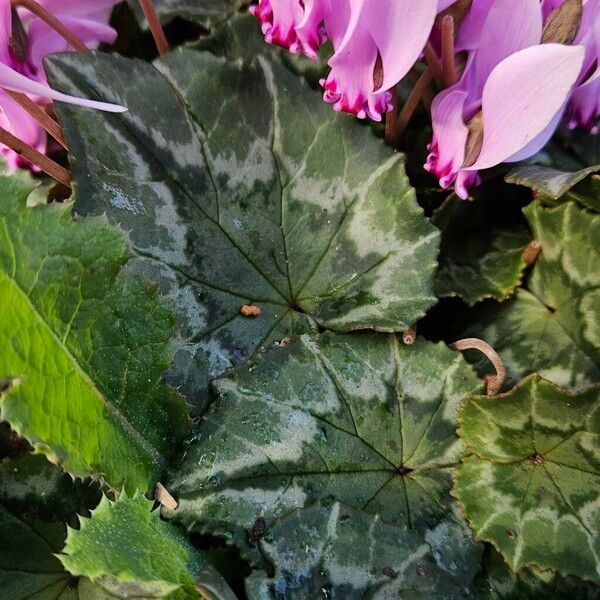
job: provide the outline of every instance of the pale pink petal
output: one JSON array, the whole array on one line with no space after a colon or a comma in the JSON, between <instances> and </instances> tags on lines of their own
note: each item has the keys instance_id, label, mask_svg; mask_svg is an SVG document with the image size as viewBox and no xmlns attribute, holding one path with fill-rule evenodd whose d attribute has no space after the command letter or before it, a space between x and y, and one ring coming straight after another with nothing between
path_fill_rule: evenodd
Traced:
<instances>
[{"instance_id":1,"label":"pale pink petal","mask_svg":"<svg viewBox=\"0 0 600 600\"><path fill-rule=\"evenodd\" d=\"M40 83L36 82L6 66L0 63L0 87L14 91L35 95L54 100L113 113L121 113L127 111L125 107L114 104L101 102L79 98L60 93Z\"/></svg>"},{"instance_id":2,"label":"pale pink petal","mask_svg":"<svg viewBox=\"0 0 600 600\"><path fill-rule=\"evenodd\" d=\"M582 85L576 88L573 94L567 110L566 119L567 125L571 128L583 128L594 134L600 133L600 128L598 122L600 115L600 66L593 76Z\"/></svg>"},{"instance_id":3,"label":"pale pink petal","mask_svg":"<svg viewBox=\"0 0 600 600\"><path fill-rule=\"evenodd\" d=\"M304 14L302 19L295 29L299 41L305 54L311 58L316 59L319 46L324 42L327 36L323 22L331 14L332 6L330 0L304 0Z\"/></svg>"},{"instance_id":4,"label":"pale pink petal","mask_svg":"<svg viewBox=\"0 0 600 600\"><path fill-rule=\"evenodd\" d=\"M492 167L517 154L547 130L548 126L564 108L579 74L584 58L584 49L580 47L571 47L558 44L544 44L517 52L500 63L492 72L484 88L482 99L483 123L483 145L479 158L469 170L474 171Z\"/></svg>"}]
</instances>

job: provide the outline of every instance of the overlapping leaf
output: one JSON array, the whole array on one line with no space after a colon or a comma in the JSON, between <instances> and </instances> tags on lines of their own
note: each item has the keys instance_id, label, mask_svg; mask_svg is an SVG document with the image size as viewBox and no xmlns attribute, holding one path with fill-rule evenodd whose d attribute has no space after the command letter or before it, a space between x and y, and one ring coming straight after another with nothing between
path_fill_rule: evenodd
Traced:
<instances>
[{"instance_id":1,"label":"overlapping leaf","mask_svg":"<svg viewBox=\"0 0 600 600\"><path fill-rule=\"evenodd\" d=\"M170 361L169 341L174 319L148 284L121 271L129 258L124 238L101 218L72 222L72 205L24 206L30 189L14 179L0 179L0 344L0 405L3 418L36 447L76 476L103 475L110 484L146 489L151 480L163 470L170 455L189 430L186 404L160 380Z\"/></svg>"},{"instance_id":2,"label":"overlapping leaf","mask_svg":"<svg viewBox=\"0 0 600 600\"><path fill-rule=\"evenodd\" d=\"M75 482L58 468L52 465L43 456L33 456L29 454L17 459L0 463L0 596L12 600L24 600L29 597L38 600L67 600L76 596L78 583L63 567L54 554L61 549L67 534L66 523L77 524L76 513L82 514L96 506L100 498L100 488L87 481Z\"/></svg>"},{"instance_id":3,"label":"overlapping leaf","mask_svg":"<svg viewBox=\"0 0 600 600\"><path fill-rule=\"evenodd\" d=\"M225 19L233 13L243 2L243 0L153 0L154 7L161 19L166 22L176 17L181 17L204 23L208 21L219 20ZM146 23L144 17L139 0L129 0L129 4L136 15L142 23Z\"/></svg>"},{"instance_id":4,"label":"overlapping leaf","mask_svg":"<svg viewBox=\"0 0 600 600\"><path fill-rule=\"evenodd\" d=\"M453 492L466 509L466 514L478 538L492 542L500 551L513 570L532 564L545 569L553 569L564 575L575 575L600 584L600 387L596 386L577 395L569 395L538 376L532 376L502 398L475 397L468 400L461 413L460 435L474 454L464 459L458 471Z\"/></svg>"},{"instance_id":5,"label":"overlapping leaf","mask_svg":"<svg viewBox=\"0 0 600 600\"><path fill-rule=\"evenodd\" d=\"M528 291L520 290L515 299L498 306L486 306L472 316L472 324L466 328L465 335L483 338L497 350L505 361L508 372L507 385L512 385L527 374L538 372L556 384L571 390L578 390L600 380L600 323L598 316L600 309L600 217L570 202L552 209L546 209L536 202L525 210L535 238L542 244L542 252L533 270Z\"/></svg>"},{"instance_id":6,"label":"overlapping leaf","mask_svg":"<svg viewBox=\"0 0 600 600\"><path fill-rule=\"evenodd\" d=\"M276 522L259 541L261 549L276 571L272 578L261 572L256 572L247 579L246 590L250 600L312 600L323 597L350 600L397 598L401 597L443 599L464 597L464 593L447 572L440 569L432 556L430 547L416 534L403 527L385 525L378 516L368 515L336 503L331 506L317 506L295 511Z\"/></svg>"},{"instance_id":7,"label":"overlapping leaf","mask_svg":"<svg viewBox=\"0 0 600 600\"><path fill-rule=\"evenodd\" d=\"M329 109L319 95L274 60L260 57L251 65L232 64L206 53L180 49L156 62L156 68L142 63L100 55L65 55L51 61L53 84L84 96L99 94L129 106L129 112L119 116L64 107L60 109L70 143L77 194L77 210L88 215L103 213L129 233L139 257L136 269L160 283L178 309L184 342L176 358L170 380L203 410L207 382L228 367L243 362L258 349L295 332L314 328L315 323L338 330L370 328L386 331L402 330L413 324L435 301L432 289L440 233L426 220L404 173L401 157L390 152L368 129ZM242 305L259 305L261 316L253 319L240 315Z\"/></svg>"},{"instance_id":8,"label":"overlapping leaf","mask_svg":"<svg viewBox=\"0 0 600 600\"><path fill-rule=\"evenodd\" d=\"M473 202L465 202L453 195L433 215L433 223L442 230L442 240L439 269L435 290L438 296L461 296L471 305L491 296L500 301L505 300L520 283L525 267L524 252L531 240L531 235L523 224L503 214L498 198L488 193L480 193Z\"/></svg>"},{"instance_id":9,"label":"overlapping leaf","mask_svg":"<svg viewBox=\"0 0 600 600\"><path fill-rule=\"evenodd\" d=\"M80 519L80 529L69 529L65 546L59 557L65 567L74 575L85 576L107 592L119 597L167 598L174 600L200 599L202 586L203 571L206 566L205 559L191 546L180 532L170 525L161 521L158 511L152 511L153 503L138 493L132 497L123 494L113 503L104 496L89 519ZM219 597L224 600L234 597L231 593Z\"/></svg>"},{"instance_id":10,"label":"overlapping leaf","mask_svg":"<svg viewBox=\"0 0 600 600\"><path fill-rule=\"evenodd\" d=\"M455 435L457 407L465 397L482 386L462 357L443 346L420 341L407 348L392 335L370 334L337 335L327 333L317 340L305 335L285 347L269 351L215 383L218 398L208 412L194 444L190 445L170 487L181 502L173 517L188 529L226 535L244 547L246 540L245 530L264 517L268 522L279 515L330 497L371 514L380 514L384 522L394 525L406 525L420 533L433 549L439 564L468 584L473 575L478 552L460 516L454 511L449 493L452 469L462 456L463 444Z\"/></svg>"}]
</instances>

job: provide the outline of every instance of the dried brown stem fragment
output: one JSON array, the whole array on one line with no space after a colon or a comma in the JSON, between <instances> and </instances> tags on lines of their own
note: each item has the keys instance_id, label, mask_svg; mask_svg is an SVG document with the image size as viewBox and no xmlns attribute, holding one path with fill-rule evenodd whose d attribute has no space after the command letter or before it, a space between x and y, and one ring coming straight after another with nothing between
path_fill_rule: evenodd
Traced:
<instances>
[{"instance_id":1,"label":"dried brown stem fragment","mask_svg":"<svg viewBox=\"0 0 600 600\"><path fill-rule=\"evenodd\" d=\"M541 243L537 240L533 240L525 249L523 255L523 259L526 265L529 266L535 263L541 253L542 247Z\"/></svg>"},{"instance_id":2,"label":"dried brown stem fragment","mask_svg":"<svg viewBox=\"0 0 600 600\"><path fill-rule=\"evenodd\" d=\"M417 335L417 328L416 324L411 327L402 333L402 340L405 345L412 345L415 343Z\"/></svg>"},{"instance_id":3,"label":"dried brown stem fragment","mask_svg":"<svg viewBox=\"0 0 600 600\"><path fill-rule=\"evenodd\" d=\"M452 350L462 351L472 349L480 350L490 361L496 370L496 375L487 375L485 378L487 385L487 396L495 396L500 392L506 376L506 370L503 362L501 358L491 346L482 340L477 338L466 338L455 342L449 346Z\"/></svg>"},{"instance_id":4,"label":"dried brown stem fragment","mask_svg":"<svg viewBox=\"0 0 600 600\"><path fill-rule=\"evenodd\" d=\"M155 487L154 497L161 505L169 510L176 510L178 506L178 503L163 485L159 481Z\"/></svg>"}]
</instances>

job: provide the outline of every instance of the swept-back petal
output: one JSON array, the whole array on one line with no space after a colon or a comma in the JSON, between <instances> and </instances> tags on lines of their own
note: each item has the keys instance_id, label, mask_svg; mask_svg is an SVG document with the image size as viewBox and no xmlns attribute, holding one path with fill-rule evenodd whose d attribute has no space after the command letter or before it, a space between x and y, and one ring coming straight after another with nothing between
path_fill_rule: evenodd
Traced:
<instances>
[{"instance_id":1,"label":"swept-back petal","mask_svg":"<svg viewBox=\"0 0 600 600\"><path fill-rule=\"evenodd\" d=\"M127 108L116 104L100 102L76 97L60 93L43 84L33 81L27 77L0 63L0 87L14 91L35 95L54 100L113 113L119 113L126 112Z\"/></svg>"},{"instance_id":2,"label":"swept-back petal","mask_svg":"<svg viewBox=\"0 0 600 600\"><path fill-rule=\"evenodd\" d=\"M473 171L492 167L516 155L546 132L549 125L565 107L579 74L584 58L584 49L578 46L572 47L556 44L544 44L517 52L503 61L492 71L483 91L482 102L484 138L481 153L475 164L467 169Z\"/></svg>"},{"instance_id":3,"label":"swept-back petal","mask_svg":"<svg viewBox=\"0 0 600 600\"><path fill-rule=\"evenodd\" d=\"M385 90L390 88L401 80L412 67L420 55L431 32L438 10L438 0L377 0L360 0L360 12L358 16L360 27L366 27L375 42L383 63L383 81L380 87Z\"/></svg>"}]
</instances>

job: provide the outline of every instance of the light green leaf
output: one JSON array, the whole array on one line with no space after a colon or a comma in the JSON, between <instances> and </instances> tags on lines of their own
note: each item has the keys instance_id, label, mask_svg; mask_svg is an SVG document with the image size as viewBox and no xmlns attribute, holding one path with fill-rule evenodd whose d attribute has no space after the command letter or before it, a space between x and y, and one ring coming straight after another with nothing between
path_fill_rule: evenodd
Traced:
<instances>
[{"instance_id":1,"label":"light green leaf","mask_svg":"<svg viewBox=\"0 0 600 600\"><path fill-rule=\"evenodd\" d=\"M232 597L231 591L227 596L204 596L201 592L203 570L206 566L204 558L189 544L183 535L171 525L162 521L158 511L152 511L153 502L138 493L132 497L123 494L113 502L104 497L89 519L80 519L80 530L69 529L65 546L59 557L66 569L75 575L86 577L107 593L120 597L166 598L177 600L213 597L225 600Z\"/></svg>"},{"instance_id":2,"label":"light green leaf","mask_svg":"<svg viewBox=\"0 0 600 600\"><path fill-rule=\"evenodd\" d=\"M230 538L248 551L245 529L252 529L258 519L270 520L290 511L330 497L369 514L379 514L384 522L394 525L406 525L418 532L432 546L437 562L468 585L473 576L479 552L449 496L452 469L463 454L463 443L455 436L457 407L464 398L482 385L460 355L442 345L419 341L412 347L403 346L395 336L367 333L350 335L325 334L317 340L305 335L283 348L273 349L213 384L218 397L209 410L194 443L190 445L170 487L181 503L172 516L190 531L209 531Z\"/></svg>"},{"instance_id":3,"label":"light green leaf","mask_svg":"<svg viewBox=\"0 0 600 600\"><path fill-rule=\"evenodd\" d=\"M600 587L575 577L564 577L551 571L543 571L533 568L523 568L517 573L513 572L506 564L500 554L488 545L484 554L483 568L476 578L471 589L471 598L478 600L537 600L560 599L597 600L600 594Z\"/></svg>"},{"instance_id":4,"label":"light green leaf","mask_svg":"<svg viewBox=\"0 0 600 600\"><path fill-rule=\"evenodd\" d=\"M403 169L402 159L374 137L370 129L332 111L306 84L274 60L260 57L251 65L229 63L210 54L180 48L159 61L155 66L100 54L66 54L51 60L52 82L61 89L86 96L100 95L128 106L129 111L121 116L64 107L59 108L70 145L77 195L77 210L85 214L105 214L129 233L138 258L135 269L158 281L179 313L183 341L169 379L202 409L205 403L207 382L231 366L240 364L260 349L296 332L314 329L316 324L341 331L369 328L385 331L403 330L414 323L436 302L432 289L440 234L418 206ZM240 315L241 305L258 305L262 312L256 319Z\"/></svg>"},{"instance_id":5,"label":"light green leaf","mask_svg":"<svg viewBox=\"0 0 600 600\"><path fill-rule=\"evenodd\" d=\"M263 572L255 572L247 579L246 590L250 600L313 600L317 598L341 598L348 600L399 598L445 599L466 597L448 573L438 567L429 547L421 537L403 527L385 525L378 516L365 514L336 503L331 506L319 506L298 510L275 522L259 542L261 550L276 570L272 579Z\"/></svg>"},{"instance_id":6,"label":"light green leaf","mask_svg":"<svg viewBox=\"0 0 600 600\"><path fill-rule=\"evenodd\" d=\"M538 376L531 376L509 393L498 397L473 397L466 402L460 416L460 434L473 454L465 459L458 470L453 493L464 506L469 521L478 539L493 542L514 571L528 565L536 565L543 569L553 569L564 575L575 575L600 584L600 385L576 395L568 394Z\"/></svg>"},{"instance_id":7,"label":"light green leaf","mask_svg":"<svg viewBox=\"0 0 600 600\"><path fill-rule=\"evenodd\" d=\"M524 210L536 239L542 244L542 252L533 269L528 291L520 290L515 299L500 306L486 306L471 316L471 323L466 329L463 335L482 338L495 348L504 360L508 371L507 385L511 385L528 374L537 372L558 385L576 391L600 380L600 247L600 215L592 214L571 202L548 210L536 202Z\"/></svg>"},{"instance_id":8,"label":"light green leaf","mask_svg":"<svg viewBox=\"0 0 600 600\"><path fill-rule=\"evenodd\" d=\"M24 600L30 598L37 600L76 600L78 582L66 572L54 554L61 549L66 537L66 523L77 524L76 514L85 512L96 505L101 497L99 487L87 481L74 482L69 476L41 456L25 455L21 458L0 462L0 597L12 600Z\"/></svg>"},{"instance_id":9,"label":"light green leaf","mask_svg":"<svg viewBox=\"0 0 600 600\"><path fill-rule=\"evenodd\" d=\"M483 193L478 195L474 201L466 202L452 194L433 216L433 222L442 232L440 264L435 290L438 296L461 296L471 305L490 297L500 301L505 300L520 283L526 265L523 255L531 239L531 235L523 224L504 217L496 197Z\"/></svg>"},{"instance_id":10,"label":"light green leaf","mask_svg":"<svg viewBox=\"0 0 600 600\"><path fill-rule=\"evenodd\" d=\"M29 207L24 206L30 189L13 179L0 178L0 343L0 380L5 382L0 391L1 417L41 452L76 476L101 475L112 485L145 488L163 471L171 454L177 450L177 443L190 431L185 402L159 381L170 361L169 342L174 320L146 282L121 270L128 260L127 246L118 231L99 218L73 222L71 204Z\"/></svg>"}]
</instances>

